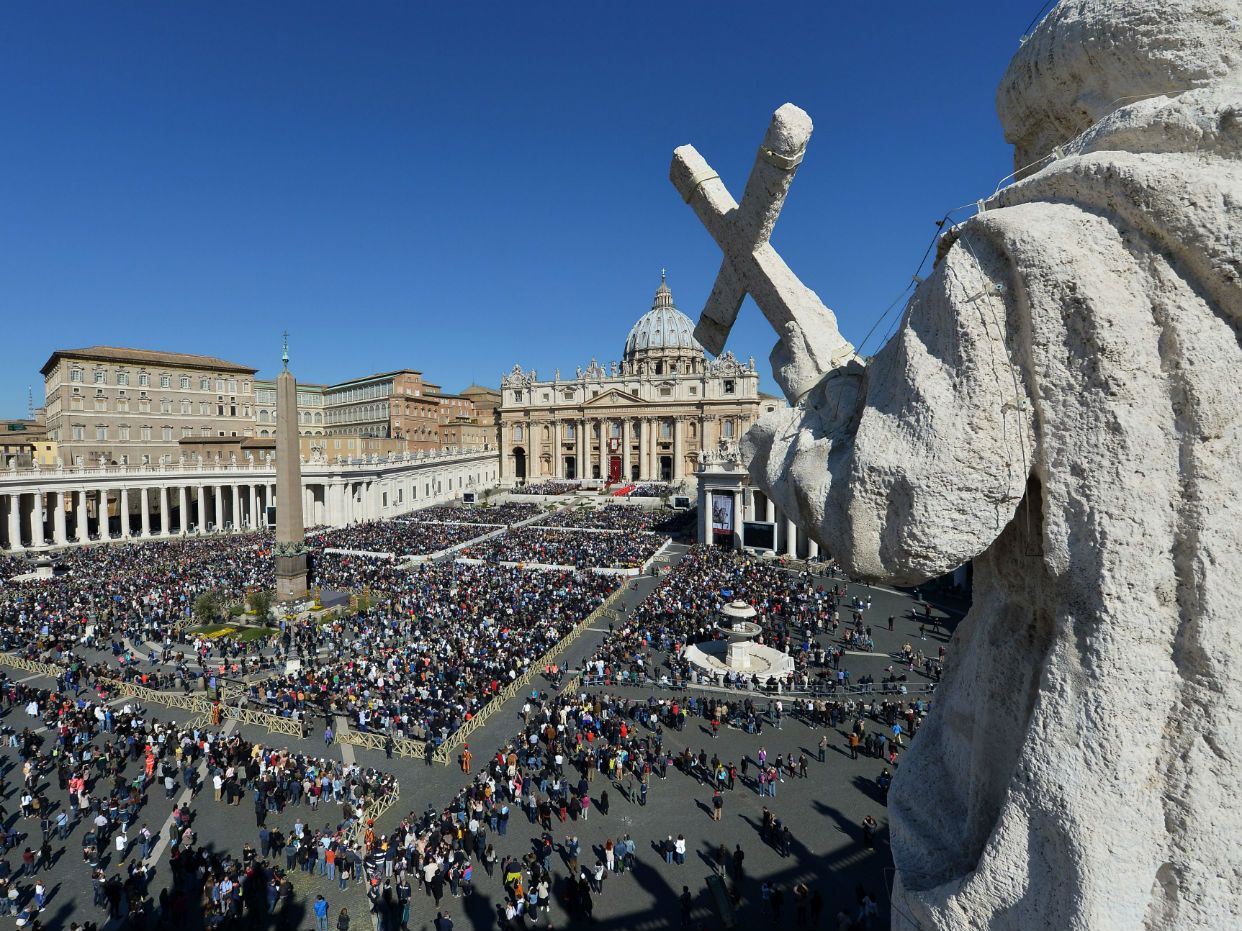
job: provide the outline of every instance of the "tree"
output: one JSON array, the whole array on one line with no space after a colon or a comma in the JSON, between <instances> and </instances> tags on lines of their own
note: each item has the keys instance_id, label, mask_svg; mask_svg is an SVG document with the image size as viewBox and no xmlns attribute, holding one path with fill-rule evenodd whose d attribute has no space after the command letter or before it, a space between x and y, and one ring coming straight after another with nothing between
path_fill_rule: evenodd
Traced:
<instances>
[{"instance_id":1,"label":"tree","mask_svg":"<svg viewBox=\"0 0 1242 931\"><path fill-rule=\"evenodd\" d=\"M250 605L259 620L266 622L269 618L272 605L274 600L272 592L267 590L254 591L250 596Z\"/></svg>"},{"instance_id":2,"label":"tree","mask_svg":"<svg viewBox=\"0 0 1242 931\"><path fill-rule=\"evenodd\" d=\"M200 594L195 600L193 608L194 617L201 623L209 623L215 620L221 611L221 601L216 591L207 591Z\"/></svg>"}]
</instances>

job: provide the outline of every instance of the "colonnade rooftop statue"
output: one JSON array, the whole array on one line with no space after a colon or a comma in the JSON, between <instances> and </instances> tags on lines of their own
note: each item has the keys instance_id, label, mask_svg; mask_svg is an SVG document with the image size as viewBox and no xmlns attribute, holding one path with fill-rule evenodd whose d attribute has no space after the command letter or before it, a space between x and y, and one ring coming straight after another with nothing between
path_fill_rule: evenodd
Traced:
<instances>
[{"instance_id":1,"label":"colonnade rooftop statue","mask_svg":"<svg viewBox=\"0 0 1242 931\"><path fill-rule=\"evenodd\" d=\"M766 241L812 129L807 114L788 104L776 112L739 207L701 156L687 145L674 153L671 179L723 249L724 265L695 336L718 353L746 291L778 331L772 371L795 408L765 417L744 439L753 478L853 576L909 585L974 561L974 605L955 635L935 709L903 763L890 799L894 928L925 929L1189 929L1242 927L1242 689L1239 609L1242 572L1242 358L1238 332L1242 309L1242 0L1072 0L1055 8L1019 48L997 92L1001 121L1015 152L1016 180L942 237L933 271L915 289L896 336L867 363L856 357L823 304L789 269Z\"/></svg>"}]
</instances>

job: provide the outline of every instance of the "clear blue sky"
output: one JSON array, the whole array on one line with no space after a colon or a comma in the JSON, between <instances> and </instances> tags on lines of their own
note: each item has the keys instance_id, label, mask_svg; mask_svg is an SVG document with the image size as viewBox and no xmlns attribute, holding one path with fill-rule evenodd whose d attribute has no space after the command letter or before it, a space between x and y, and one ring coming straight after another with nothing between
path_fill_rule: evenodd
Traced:
<instances>
[{"instance_id":1,"label":"clear blue sky","mask_svg":"<svg viewBox=\"0 0 1242 931\"><path fill-rule=\"evenodd\" d=\"M514 362L546 372L619 357L628 328L648 307L663 266L680 309L696 318L720 263L717 249L666 179L673 147L693 142L738 196L772 110L789 99L810 112L817 130L773 240L794 270L839 314L846 335L858 341L908 279L944 211L989 193L1012 165L993 107L995 86L1038 4L1035 0L782 4L779 24L760 3L252 3L39 3L0 5L0 315L3 337L0 414L23 414L28 383L43 400L38 369L53 349L101 343L217 355L275 372L283 328L291 331L293 367L303 381L331 381L396 367L414 367L451 391L475 382L495 385ZM774 336L749 300L729 347L765 363Z\"/></svg>"}]
</instances>

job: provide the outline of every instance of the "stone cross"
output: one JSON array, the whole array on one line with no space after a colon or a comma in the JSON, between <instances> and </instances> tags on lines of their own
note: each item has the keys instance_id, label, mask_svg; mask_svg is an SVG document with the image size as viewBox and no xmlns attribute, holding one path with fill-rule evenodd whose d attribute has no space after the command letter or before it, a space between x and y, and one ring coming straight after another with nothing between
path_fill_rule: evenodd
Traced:
<instances>
[{"instance_id":1,"label":"stone cross","mask_svg":"<svg viewBox=\"0 0 1242 931\"><path fill-rule=\"evenodd\" d=\"M795 404L827 372L854 357L853 346L841 337L833 314L810 288L804 286L768 241L812 132L811 119L799 108L787 102L774 113L739 206L718 176L691 145L675 149L669 178L725 254L718 276L694 335L710 352L720 354L746 293L750 294L780 337L771 357L774 375L790 402Z\"/></svg>"}]
</instances>

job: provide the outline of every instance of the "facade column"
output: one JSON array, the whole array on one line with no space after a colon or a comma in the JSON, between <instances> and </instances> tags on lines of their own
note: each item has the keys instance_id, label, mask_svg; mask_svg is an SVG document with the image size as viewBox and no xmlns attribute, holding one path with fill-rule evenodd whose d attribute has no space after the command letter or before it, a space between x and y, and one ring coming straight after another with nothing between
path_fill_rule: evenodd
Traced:
<instances>
[{"instance_id":1,"label":"facade column","mask_svg":"<svg viewBox=\"0 0 1242 931\"><path fill-rule=\"evenodd\" d=\"M67 545L66 524L66 513L64 503L64 491L57 490L53 495L53 537L55 545L62 546Z\"/></svg>"},{"instance_id":2,"label":"facade column","mask_svg":"<svg viewBox=\"0 0 1242 931\"><path fill-rule=\"evenodd\" d=\"M701 493L702 505L700 511L701 524L700 533L700 543L711 543L713 539L712 528L712 492L710 488L704 488Z\"/></svg>"},{"instance_id":3,"label":"facade column","mask_svg":"<svg viewBox=\"0 0 1242 931\"><path fill-rule=\"evenodd\" d=\"M183 484L178 487L179 517L179 528L182 534L186 532L188 525L188 487Z\"/></svg>"},{"instance_id":4,"label":"facade column","mask_svg":"<svg viewBox=\"0 0 1242 931\"><path fill-rule=\"evenodd\" d=\"M640 450L639 454L640 472L640 478L649 480L653 478L651 465L653 438L653 421L651 417L642 417L640 431Z\"/></svg>"},{"instance_id":5,"label":"facade column","mask_svg":"<svg viewBox=\"0 0 1242 931\"><path fill-rule=\"evenodd\" d=\"M681 480L683 476L684 442L684 422L682 416L674 417L673 434L673 457L672 478L674 482Z\"/></svg>"},{"instance_id":6,"label":"facade column","mask_svg":"<svg viewBox=\"0 0 1242 931\"><path fill-rule=\"evenodd\" d=\"M561 435L560 437L561 423L554 417L551 421L550 425L552 444L552 466L551 477L555 479L564 479L564 472Z\"/></svg>"},{"instance_id":7,"label":"facade column","mask_svg":"<svg viewBox=\"0 0 1242 931\"><path fill-rule=\"evenodd\" d=\"M596 423L599 429L599 446L597 454L601 482L607 479L606 457L607 453L607 421L603 419L598 419Z\"/></svg>"},{"instance_id":8,"label":"facade column","mask_svg":"<svg viewBox=\"0 0 1242 931\"><path fill-rule=\"evenodd\" d=\"M75 523L75 535L78 543L85 544L88 540L88 493L86 489L81 489L76 492Z\"/></svg>"},{"instance_id":9,"label":"facade column","mask_svg":"<svg viewBox=\"0 0 1242 931\"><path fill-rule=\"evenodd\" d=\"M22 543L20 522L21 498L21 493L12 493L7 495L9 503L8 522L9 550L18 551L25 549Z\"/></svg>"},{"instance_id":10,"label":"facade column","mask_svg":"<svg viewBox=\"0 0 1242 931\"><path fill-rule=\"evenodd\" d=\"M622 483L629 483L631 479L631 447L632 419L627 416L621 419L622 431L622 473L621 477Z\"/></svg>"},{"instance_id":11,"label":"facade column","mask_svg":"<svg viewBox=\"0 0 1242 931\"><path fill-rule=\"evenodd\" d=\"M45 517L42 491L36 490L33 494L33 503L31 515L31 535L32 547L39 548L46 545L44 522Z\"/></svg>"},{"instance_id":12,"label":"facade column","mask_svg":"<svg viewBox=\"0 0 1242 931\"><path fill-rule=\"evenodd\" d=\"M589 450L588 421L584 418L577 422L577 444L578 452L576 458L576 474L578 481L589 477Z\"/></svg>"},{"instance_id":13,"label":"facade column","mask_svg":"<svg viewBox=\"0 0 1242 931\"><path fill-rule=\"evenodd\" d=\"M141 516L141 536L145 538L150 536L150 530L149 509L150 503L147 486L142 486L139 491L139 495Z\"/></svg>"}]
</instances>

